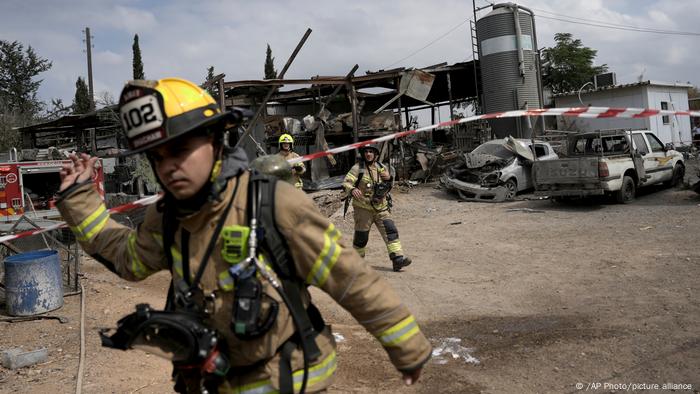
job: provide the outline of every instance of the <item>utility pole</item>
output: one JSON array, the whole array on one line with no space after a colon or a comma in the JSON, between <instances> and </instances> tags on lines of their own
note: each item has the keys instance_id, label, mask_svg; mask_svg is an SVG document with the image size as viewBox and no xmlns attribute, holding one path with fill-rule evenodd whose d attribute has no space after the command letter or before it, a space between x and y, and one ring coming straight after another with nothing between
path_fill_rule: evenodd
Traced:
<instances>
[{"instance_id":1,"label":"utility pole","mask_svg":"<svg viewBox=\"0 0 700 394\"><path fill-rule=\"evenodd\" d=\"M92 68L91 51L91 38L89 26L84 29L85 35L85 39L87 50L87 56L88 78L88 88L90 100L90 110L93 111L95 110L95 106L93 86Z\"/></svg>"}]
</instances>

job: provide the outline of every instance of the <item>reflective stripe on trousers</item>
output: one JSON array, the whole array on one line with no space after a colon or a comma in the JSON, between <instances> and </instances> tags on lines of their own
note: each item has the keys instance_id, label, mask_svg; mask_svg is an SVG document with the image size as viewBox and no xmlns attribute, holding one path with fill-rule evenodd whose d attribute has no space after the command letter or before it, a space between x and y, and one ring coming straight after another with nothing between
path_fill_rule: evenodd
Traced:
<instances>
[{"instance_id":1,"label":"reflective stripe on trousers","mask_svg":"<svg viewBox=\"0 0 700 394\"><path fill-rule=\"evenodd\" d=\"M336 352L332 351L321 363L309 367L306 389L308 389L315 385L323 385L327 379L332 377L337 368L337 363ZM221 393L240 394L265 394L280 393L272 384L270 379L261 381L254 382L226 390L220 390ZM301 389L303 377L303 369L292 372L295 392Z\"/></svg>"}]
</instances>

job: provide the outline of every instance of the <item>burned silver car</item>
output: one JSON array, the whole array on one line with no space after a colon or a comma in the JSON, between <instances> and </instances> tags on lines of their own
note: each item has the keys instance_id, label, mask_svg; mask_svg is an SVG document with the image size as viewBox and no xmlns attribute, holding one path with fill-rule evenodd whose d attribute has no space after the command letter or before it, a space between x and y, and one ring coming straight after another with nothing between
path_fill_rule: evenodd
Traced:
<instances>
[{"instance_id":1,"label":"burned silver car","mask_svg":"<svg viewBox=\"0 0 700 394\"><path fill-rule=\"evenodd\" d=\"M463 200L490 201L504 201L513 199L518 192L533 188L531 172L532 165L536 155L537 160L549 160L559 158L549 143L536 140L533 147L532 141L527 139L515 139L511 137L489 141L481 145L469 153L465 153L457 164L447 169L440 181L445 188L456 191Z\"/></svg>"}]
</instances>

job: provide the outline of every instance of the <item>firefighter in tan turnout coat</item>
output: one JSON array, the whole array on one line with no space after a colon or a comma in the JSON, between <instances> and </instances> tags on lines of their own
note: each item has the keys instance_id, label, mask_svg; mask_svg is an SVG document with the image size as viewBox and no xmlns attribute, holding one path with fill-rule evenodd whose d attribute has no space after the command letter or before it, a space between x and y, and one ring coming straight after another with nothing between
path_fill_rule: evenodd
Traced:
<instances>
[{"instance_id":1,"label":"firefighter in tan turnout coat","mask_svg":"<svg viewBox=\"0 0 700 394\"><path fill-rule=\"evenodd\" d=\"M391 216L389 202L387 201L388 183L391 177L388 169L378 162L379 151L376 145L371 144L362 148L361 153L362 157L360 162L356 163L345 176L343 186L348 196L352 201L354 217L354 226L353 247L363 258L365 254L365 249L369 239L369 234L372 224L376 226L386 245L392 264L393 270L397 272L412 263L411 259L404 256L397 228Z\"/></svg>"},{"instance_id":2,"label":"firefighter in tan turnout coat","mask_svg":"<svg viewBox=\"0 0 700 394\"><path fill-rule=\"evenodd\" d=\"M278 144L278 155L287 160L300 157L297 153L293 151L294 141L293 137L288 134L283 134L279 137ZM301 190L303 187L303 182L301 177L306 171L304 163L295 163L292 167L292 176L294 181L294 185L296 188Z\"/></svg>"},{"instance_id":3,"label":"firefighter in tan turnout coat","mask_svg":"<svg viewBox=\"0 0 700 394\"><path fill-rule=\"evenodd\" d=\"M329 387L337 364L334 337L313 306L307 286L316 286L327 293L378 339L407 385L415 382L431 353L431 345L420 330L416 320L391 287L351 248L346 247L337 228L317 210L312 201L290 184L280 181L275 183L273 216L287 253L303 305L315 327L310 336L320 352L307 365L307 379L304 383L303 340L310 332L298 333L293 320L294 313L282 296L287 290L278 293L259 271L247 277L234 275L238 262L230 259L233 248L248 224L253 225L250 203L257 200L248 191L256 176L247 169L247 159L242 149L225 147L222 133L231 119L231 112L221 112L212 98L192 82L170 78L157 81L130 81L121 93L120 111L131 152L145 152L166 194L160 202L147 208L144 221L135 229L120 225L112 219L91 181L96 159L85 154L71 155L72 165L63 167L59 209L85 251L114 273L128 280L139 281L160 270L171 270L175 300L193 300L201 314L201 324L219 333L230 369L216 368L218 364L186 365L174 363L174 375L178 392L215 392L246 393L298 392L304 384L308 392L322 391ZM256 300L257 295L260 319L246 322L253 324L250 334L237 315L249 311ZM278 255L263 248L260 259L268 266ZM260 292L244 293L245 283L258 283ZM270 244L271 229L265 227L263 242ZM197 289L181 292L179 287L193 283ZM212 370L219 371L213 380L206 380ZM210 360L221 361L220 353L212 354ZM219 222L225 227L217 233ZM275 269L278 279L284 277Z\"/></svg>"}]
</instances>

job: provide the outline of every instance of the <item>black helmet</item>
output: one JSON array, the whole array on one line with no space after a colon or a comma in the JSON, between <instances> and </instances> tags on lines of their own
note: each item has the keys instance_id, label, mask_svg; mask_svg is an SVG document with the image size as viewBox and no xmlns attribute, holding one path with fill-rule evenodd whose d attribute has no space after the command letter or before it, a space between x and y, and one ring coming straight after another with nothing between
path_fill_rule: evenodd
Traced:
<instances>
[{"instance_id":1,"label":"black helmet","mask_svg":"<svg viewBox=\"0 0 700 394\"><path fill-rule=\"evenodd\" d=\"M360 148L360 149L363 153L364 151L369 149L373 149L377 155L378 155L380 151L377 143L371 143Z\"/></svg>"}]
</instances>

